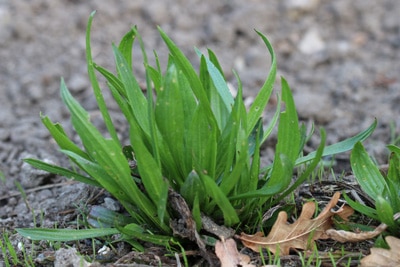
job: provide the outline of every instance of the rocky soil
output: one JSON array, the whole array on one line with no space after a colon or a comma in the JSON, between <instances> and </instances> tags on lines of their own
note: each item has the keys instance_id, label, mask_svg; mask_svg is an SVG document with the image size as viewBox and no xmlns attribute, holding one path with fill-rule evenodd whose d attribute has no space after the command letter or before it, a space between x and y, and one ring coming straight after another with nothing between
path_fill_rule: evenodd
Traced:
<instances>
[{"instance_id":1,"label":"rocky soil","mask_svg":"<svg viewBox=\"0 0 400 267\"><path fill-rule=\"evenodd\" d=\"M137 1L74 0L62 1L40 0L0 0L0 169L6 179L0 182L0 228L33 227L32 209L37 216L44 214L42 225L62 224L70 219L66 211L87 200L92 190L77 184L68 184L64 178L52 176L32 168L22 162L23 158L32 157L67 166L68 162L59 152L40 120L40 113L50 116L53 121L60 121L72 133L68 114L59 97L59 77L64 77L69 88L84 106L95 115L96 105L86 73L85 56L85 30L90 11L97 10L92 30L92 44L95 61L106 67L113 67L111 44L118 41L131 26L137 25L149 52L154 49L165 59L167 52L155 28L159 24L185 52L193 62L198 62L192 47L211 48L217 54L228 78L234 83L233 69L237 70L244 84L245 95L250 101L262 84L267 74L270 60L267 50L253 28L265 33L272 43L277 54L279 76L283 75L292 87L300 118L308 123L312 122L327 129L329 143L337 142L366 128L377 118L379 125L373 136L365 144L380 164L386 162L387 152L384 146L393 140L393 135L399 135L400 119L400 2L396 0L334 0L286 0L282 1L240 0L221 1L197 0ZM27 206L16 186L18 181L27 194ZM141 60L137 56L136 72L142 78ZM126 133L126 125L117 121L120 133ZM349 165L342 163L336 170L347 170ZM317 136L310 145L315 147L318 140ZM266 148L266 158L272 150Z\"/></svg>"}]
</instances>

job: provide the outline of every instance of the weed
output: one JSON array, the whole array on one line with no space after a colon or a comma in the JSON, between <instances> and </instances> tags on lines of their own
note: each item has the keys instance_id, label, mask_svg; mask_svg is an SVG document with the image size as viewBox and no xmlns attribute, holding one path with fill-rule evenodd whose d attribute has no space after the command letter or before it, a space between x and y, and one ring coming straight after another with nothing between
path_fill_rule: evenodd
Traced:
<instances>
[{"instance_id":1,"label":"weed","mask_svg":"<svg viewBox=\"0 0 400 267\"><path fill-rule=\"evenodd\" d=\"M354 148L351 155L351 165L355 176L363 191L375 201L375 207L370 207L356 202L345 196L349 204L356 210L366 215L370 218L378 220L388 225L390 232L397 233L400 228L400 224L394 219L394 214L400 212L400 148L394 145L389 145L386 147L390 150L389 168L387 174L382 174L375 162L370 157L361 143L357 143Z\"/></svg>"},{"instance_id":2,"label":"weed","mask_svg":"<svg viewBox=\"0 0 400 267\"><path fill-rule=\"evenodd\" d=\"M299 125L296 109L288 83L282 78L282 92L279 96L275 114L265 128L261 117L271 95L276 76L276 59L272 46L262 33L257 32L271 55L271 68L264 84L250 107L246 110L242 97L242 88L239 76L235 73L238 83L237 97L232 97L216 55L210 49L207 56L196 49L200 61L199 74L170 38L159 28L159 32L170 53L166 69L162 70L161 64L155 52L156 65L150 67L141 37L133 27L122 39L118 46L112 46L116 65L116 75L93 62L90 41L90 30L94 13L89 18L86 38L87 68L97 102L110 138L105 138L91 122L89 114L71 95L65 83L61 79L61 98L70 111L72 123L83 144L82 149L70 139L60 124L52 122L48 116L41 116L43 122L63 152L74 165L71 170L34 159L24 160L37 168L68 177L84 183L106 189L122 204L128 216L103 209L92 210L89 216L95 228L78 230L60 229L17 229L20 234L35 240L69 241L122 233L125 240L138 250L143 250L140 240L168 247L180 240L172 235L171 221L179 218L169 200L170 192L178 193L186 200L198 231L203 228L200 214L205 214L221 225L241 227L255 227L262 213L290 194L307 179L320 162L321 157L335 154L351 149L355 143L368 137L376 127L376 122L363 132L340 143L325 147L325 131L321 130L321 144L315 152L302 156L303 147L307 139L305 127ZM96 71L103 75L130 128L129 136L130 144L124 146L118 136L105 102L96 75ZM279 121L275 157L272 165L260 168L260 148ZM145 94L132 72L132 49L135 39L139 42L144 60L146 87ZM301 175L292 183L293 170L302 163L306 166ZM281 100L286 108L281 112Z\"/></svg>"}]
</instances>

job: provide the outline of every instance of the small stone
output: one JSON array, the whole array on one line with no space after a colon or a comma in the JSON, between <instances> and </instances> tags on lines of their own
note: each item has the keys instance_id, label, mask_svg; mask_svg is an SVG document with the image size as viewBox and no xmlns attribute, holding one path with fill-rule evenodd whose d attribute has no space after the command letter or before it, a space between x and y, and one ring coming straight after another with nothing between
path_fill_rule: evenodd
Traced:
<instances>
[{"instance_id":1,"label":"small stone","mask_svg":"<svg viewBox=\"0 0 400 267\"><path fill-rule=\"evenodd\" d=\"M55 254L55 258L54 265L55 267L74 266L81 266L83 267L90 266L89 263L84 260L83 256L79 256L75 248L71 248L67 249L62 248L58 250L57 250Z\"/></svg>"},{"instance_id":2,"label":"small stone","mask_svg":"<svg viewBox=\"0 0 400 267\"><path fill-rule=\"evenodd\" d=\"M320 52L321 52L326 48L325 43L322 39L319 33L316 29L309 29L305 34L301 40L299 46L299 50L303 53L308 55L313 54Z\"/></svg>"},{"instance_id":3,"label":"small stone","mask_svg":"<svg viewBox=\"0 0 400 267\"><path fill-rule=\"evenodd\" d=\"M118 202L115 200L109 197L105 197L107 198L104 198L104 207L110 210L114 211L118 211L120 210L120 206Z\"/></svg>"},{"instance_id":4,"label":"small stone","mask_svg":"<svg viewBox=\"0 0 400 267\"><path fill-rule=\"evenodd\" d=\"M89 83L88 79L86 76L86 74L76 74L71 77L71 78L67 83L69 89L74 93L78 93L83 91L90 86Z\"/></svg>"},{"instance_id":5,"label":"small stone","mask_svg":"<svg viewBox=\"0 0 400 267\"><path fill-rule=\"evenodd\" d=\"M309 91L303 91L294 94L294 97L299 116L299 117L304 118L312 118L318 123L324 124L330 122L334 117L332 104L329 98L326 94L316 93Z\"/></svg>"},{"instance_id":6,"label":"small stone","mask_svg":"<svg viewBox=\"0 0 400 267\"><path fill-rule=\"evenodd\" d=\"M285 3L287 9L293 9L303 11L312 11L316 9L319 4L320 1L318 0L286 0Z\"/></svg>"},{"instance_id":7,"label":"small stone","mask_svg":"<svg viewBox=\"0 0 400 267\"><path fill-rule=\"evenodd\" d=\"M35 168L29 164L25 162L23 162L21 168L21 180L20 182L24 189L33 188L34 188L42 184L44 179L45 179L53 175L54 174L38 169ZM35 158L35 156L27 153L23 153L21 156L21 159L30 158ZM51 164L56 164L50 159L44 159L41 161Z\"/></svg>"}]
</instances>

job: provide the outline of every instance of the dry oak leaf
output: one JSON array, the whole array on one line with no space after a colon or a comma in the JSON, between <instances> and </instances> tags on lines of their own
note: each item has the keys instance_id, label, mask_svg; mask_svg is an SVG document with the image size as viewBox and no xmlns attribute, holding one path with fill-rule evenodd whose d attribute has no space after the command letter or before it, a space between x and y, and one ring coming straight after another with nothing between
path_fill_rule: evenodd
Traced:
<instances>
[{"instance_id":1,"label":"dry oak leaf","mask_svg":"<svg viewBox=\"0 0 400 267\"><path fill-rule=\"evenodd\" d=\"M327 239L330 237L324 232L332 227L332 217L336 214L346 221L350 215L354 212L352 208L348 206L343 206L336 211L333 211L340 197L340 193L336 192L330 201L321 213L316 218L311 219L315 211L315 204L312 202L305 203L301 213L297 221L292 224L288 224L287 219L287 212L281 211L278 215L278 217L269 234L265 238L261 232L259 232L254 235L249 235L242 233L238 237L245 246L259 253L260 248L266 248L270 251L275 254L279 247L280 255L289 255L290 248L306 250L313 247L315 239Z\"/></svg>"},{"instance_id":2,"label":"dry oak leaf","mask_svg":"<svg viewBox=\"0 0 400 267\"><path fill-rule=\"evenodd\" d=\"M361 261L361 267L379 267L388 266L392 267L396 266L400 266L400 239L391 236L387 236L385 239L391 249L375 248L371 248L371 254L365 257Z\"/></svg>"},{"instance_id":3,"label":"dry oak leaf","mask_svg":"<svg viewBox=\"0 0 400 267\"><path fill-rule=\"evenodd\" d=\"M236 246L236 242L231 238L227 239L228 240L222 239L221 241L217 240L215 247L215 252L221 263L221 267L234 267L238 266L249 267L255 267L255 265L250 264L250 257L246 255L239 253Z\"/></svg>"}]
</instances>

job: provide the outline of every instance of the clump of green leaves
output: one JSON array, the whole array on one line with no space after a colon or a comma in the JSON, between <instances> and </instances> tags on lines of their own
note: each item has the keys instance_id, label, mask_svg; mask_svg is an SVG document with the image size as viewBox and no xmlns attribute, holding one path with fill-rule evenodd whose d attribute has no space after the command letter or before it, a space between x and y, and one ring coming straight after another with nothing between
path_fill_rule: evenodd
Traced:
<instances>
[{"instance_id":1,"label":"clump of green leaves","mask_svg":"<svg viewBox=\"0 0 400 267\"><path fill-rule=\"evenodd\" d=\"M353 208L371 218L382 222L389 226L390 230L398 233L400 226L399 222L394 219L394 215L400 212L400 147L393 145L388 145L387 147L390 152L389 167L387 173L381 172L376 164L370 157L361 143L357 143L354 147L351 156L351 164L353 172L362 189L371 199L375 200L375 207L370 207L354 201L347 197L345 198Z\"/></svg>"},{"instance_id":2,"label":"clump of green leaves","mask_svg":"<svg viewBox=\"0 0 400 267\"><path fill-rule=\"evenodd\" d=\"M170 38L159 28L160 34L170 52L167 66L164 71L155 52L155 67L149 64L142 40L136 29L131 29L122 39L118 46L113 45L116 68L115 74L95 63L92 58L90 44L90 29L93 17L93 13L89 20L86 40L88 72L99 107L111 138L105 138L90 121L89 115L70 93L62 79L61 84L61 98L70 111L72 123L83 144L83 149L75 144L67 135L60 124L54 123L46 116L42 116L42 120L60 147L80 171L71 170L32 159L25 161L38 168L106 189L124 206L128 216L102 211L97 212L97 218L105 229L88 229L79 231L39 229L19 229L20 233L33 239L72 240L122 232L128 236L166 246L173 234L168 222L175 217L168 200L169 191L174 191L183 196L190 208L198 230L202 227L201 214L205 214L217 222L229 226L248 225L255 228L262 213L289 194L307 178L323 156L350 150L357 141L361 141L371 134L376 124L354 137L329 147L324 147L325 133L321 130L321 144L315 152L302 158L302 152L307 136L305 126L300 126L291 92L286 80L282 78L282 95L278 99L277 111L265 128L261 117L272 93L276 75L276 59L272 46L262 33L257 32L268 49L272 58L270 71L251 107L247 110L243 102L241 81L237 75L238 92L235 98L231 94L216 55L210 49L207 56L196 50L200 60L198 73ZM130 144L122 145L109 113L96 77L96 71L103 75L130 128ZM261 168L260 163L260 148L279 120L278 139L273 165ZM132 69L132 48L134 40L138 40L144 60L146 87L144 94ZM294 168L300 164L306 164L305 171L291 185ZM281 98L286 108L281 112ZM140 250L140 243L133 244Z\"/></svg>"}]
</instances>

